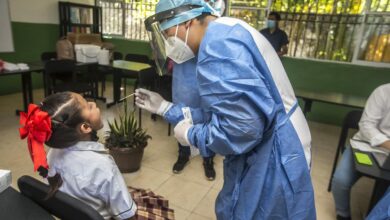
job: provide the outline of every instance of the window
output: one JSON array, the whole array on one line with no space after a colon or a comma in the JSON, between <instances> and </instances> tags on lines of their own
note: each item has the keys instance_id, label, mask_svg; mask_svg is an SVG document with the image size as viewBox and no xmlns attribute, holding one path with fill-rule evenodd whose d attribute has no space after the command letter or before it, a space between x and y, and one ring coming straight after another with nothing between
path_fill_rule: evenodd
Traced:
<instances>
[{"instance_id":1,"label":"window","mask_svg":"<svg viewBox=\"0 0 390 220\"><path fill-rule=\"evenodd\" d=\"M267 14L270 10L279 12L281 16L280 26L289 36L288 56L303 58L346 62L369 65L390 67L390 0L305 0L297 1L275 0L229 0L227 5L228 15L242 19L259 30L265 27ZM153 14L158 0L96 0L96 4L102 7L103 15L103 35L108 36L116 36L128 39L147 41L148 37L143 23L146 18Z\"/></svg>"},{"instance_id":2,"label":"window","mask_svg":"<svg viewBox=\"0 0 390 220\"><path fill-rule=\"evenodd\" d=\"M102 1L98 1L98 6L102 7L102 24L103 34L107 35L118 36L124 36L124 31L123 20L124 16L123 5L124 3L120 1L108 1L100 0Z\"/></svg>"},{"instance_id":3,"label":"window","mask_svg":"<svg viewBox=\"0 0 390 220\"><path fill-rule=\"evenodd\" d=\"M230 9L229 12L229 16L234 17L240 18L245 21L249 24L257 29L261 29L260 28L265 26L265 19L267 16L268 6L268 2L267 0L257 1L253 0L245 1L240 1L236 0L238 1L231 1Z\"/></svg>"},{"instance_id":4,"label":"window","mask_svg":"<svg viewBox=\"0 0 390 220\"><path fill-rule=\"evenodd\" d=\"M133 0L125 4L125 26L128 28L125 32L125 38L131 39L144 40L149 40L144 23L144 20L155 13L155 6L158 1L156 0L141 0L137 1Z\"/></svg>"},{"instance_id":5,"label":"window","mask_svg":"<svg viewBox=\"0 0 390 220\"><path fill-rule=\"evenodd\" d=\"M390 63L390 0L385 1L383 0L373 0L369 6L369 8L364 15L364 22L361 28L361 32L358 47L356 48L355 59L357 63L361 63L366 64L367 62L384 63Z\"/></svg>"},{"instance_id":6,"label":"window","mask_svg":"<svg viewBox=\"0 0 390 220\"><path fill-rule=\"evenodd\" d=\"M353 56L355 37L363 17L361 15L341 14L330 15L328 14L291 13L285 12L280 14L282 17L281 28L285 30L289 37L290 41L288 55L295 57L304 57L320 59L343 61L351 61Z\"/></svg>"},{"instance_id":7,"label":"window","mask_svg":"<svg viewBox=\"0 0 390 220\"><path fill-rule=\"evenodd\" d=\"M288 35L290 41L288 55L294 57L349 62L368 65L384 66L389 67L390 61L390 0L311 0L297 1L275 0L230 0L230 16L240 18L244 20L254 27L259 30L265 27L266 15L268 11L278 11L281 15L280 28L284 30Z\"/></svg>"},{"instance_id":8,"label":"window","mask_svg":"<svg viewBox=\"0 0 390 220\"><path fill-rule=\"evenodd\" d=\"M129 39L146 41L148 38L146 30L144 24L144 20L155 12L155 6L159 0L96 0L96 5L101 6L102 8L102 13L103 35L108 36L121 37Z\"/></svg>"}]
</instances>

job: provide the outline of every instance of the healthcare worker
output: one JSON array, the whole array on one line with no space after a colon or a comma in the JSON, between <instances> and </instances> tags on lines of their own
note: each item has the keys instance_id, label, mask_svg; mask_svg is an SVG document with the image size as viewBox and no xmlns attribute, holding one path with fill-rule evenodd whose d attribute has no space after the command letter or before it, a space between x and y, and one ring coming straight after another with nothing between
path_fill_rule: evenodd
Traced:
<instances>
[{"instance_id":1,"label":"healthcare worker","mask_svg":"<svg viewBox=\"0 0 390 220\"><path fill-rule=\"evenodd\" d=\"M196 79L196 65L198 59L194 58L181 64L175 63L173 70L172 93L173 103L181 103L192 108L200 108L200 98L198 90L198 85ZM189 146L184 146L178 143L179 149L178 159L177 160L173 167L173 173L180 173L188 163L191 155L191 151ZM208 180L214 180L216 175L213 159L215 154L211 152L211 154L203 157L203 166L205 175ZM213 9L215 9L221 16L224 12L225 4L223 0L209 0L208 2ZM178 118L173 115L177 114L182 115L182 111L174 111L172 107L170 112L169 110L164 116L166 120L168 120L171 124L175 124L179 121L171 120L174 118Z\"/></svg>"},{"instance_id":2,"label":"healthcare worker","mask_svg":"<svg viewBox=\"0 0 390 220\"><path fill-rule=\"evenodd\" d=\"M183 120L175 126L175 136L180 143L197 147L203 155L208 155L211 151L225 156L224 165L224 185L216 201L216 214L218 219L315 219L314 194L309 172L311 138L307 123L301 110L298 106L294 92L277 54L267 40L257 31L241 20L225 17L217 18L212 8L202 0L161 0L156 7L157 13L146 20L145 24L150 34L155 52L159 53L161 58L166 55L178 63L187 61L197 55L197 79L201 101L201 109L191 109L191 113L202 112L203 122ZM136 90L136 103L141 108L164 115L174 106L154 93ZM163 59L156 62L161 70L164 65Z\"/></svg>"},{"instance_id":3,"label":"healthcare worker","mask_svg":"<svg viewBox=\"0 0 390 220\"><path fill-rule=\"evenodd\" d=\"M183 119L182 107L187 106L193 108L200 108L200 97L198 89L198 84L196 80L196 67L197 59L193 58L181 64L175 63L173 67L172 94L173 103L175 103L174 107L171 107L164 115L165 119L172 124L176 124ZM191 151L189 146L184 146L179 143L179 153L178 158L176 162L173 167L173 173L180 173L188 162L191 155ZM207 156L203 155L203 163L204 171L205 175L208 180L214 180L216 175L214 167L213 159L215 154L211 152L211 154ZM196 121L196 123L203 123L203 117L201 117L201 120Z\"/></svg>"},{"instance_id":4,"label":"healthcare worker","mask_svg":"<svg viewBox=\"0 0 390 220\"><path fill-rule=\"evenodd\" d=\"M200 98L198 90L198 85L196 79L196 67L197 59L193 58L183 63L174 63L173 71L172 90L172 100L176 107L171 109L166 113L163 116L168 122L175 125L181 120L183 120L181 107L186 106L193 108L200 108ZM189 146L184 146L178 143L179 150L178 151L178 158L173 166L172 171L177 174L181 172L188 163L191 155L191 151ZM214 180L216 175L213 159L215 154L211 152L211 154L203 157L203 166L205 175L208 180ZM225 5L223 0L211 0L207 2L220 14L224 14ZM197 123L203 122L202 120ZM172 69L169 66L168 69Z\"/></svg>"}]
</instances>

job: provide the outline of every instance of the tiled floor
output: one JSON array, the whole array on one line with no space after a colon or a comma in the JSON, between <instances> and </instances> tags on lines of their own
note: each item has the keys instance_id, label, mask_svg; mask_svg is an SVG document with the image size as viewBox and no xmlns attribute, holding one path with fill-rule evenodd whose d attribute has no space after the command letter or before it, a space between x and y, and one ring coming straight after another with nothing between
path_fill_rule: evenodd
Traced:
<instances>
[{"instance_id":1,"label":"tiled floor","mask_svg":"<svg viewBox=\"0 0 390 220\"><path fill-rule=\"evenodd\" d=\"M211 182L205 179L203 172L201 158L195 157L181 174L176 175L171 172L172 166L177 156L177 144L172 136L167 136L168 125L160 119L155 122L150 119L150 113L143 112L143 126L153 138L146 149L140 171L130 174L123 174L127 184L136 187L148 188L168 198L171 205L175 210L176 219L180 220L189 219L194 220L215 219L214 208L215 199L223 184L222 173L222 156L217 156L215 160L217 175L216 180ZM314 184L317 213L318 219L323 220L335 219L335 211L332 195L326 191L336 145L340 131L340 127L310 122L313 141L312 147L313 151L312 179ZM18 130L18 117L14 115L14 110L21 107L21 93L2 96L0 98L0 169L11 169L13 178L13 187L17 188L16 180L23 175L30 175L39 179L38 175L33 173L31 161L27 152L26 142L19 139ZM354 219L362 219L366 211L371 193L373 183L370 179L362 178L352 190L352 206ZM102 110L104 118L110 120L122 110L122 105L117 106L107 109L103 103L98 100L98 105ZM42 90L34 90L35 101L39 102L43 97ZM107 89L107 96L111 98L111 84ZM103 137L105 128L99 132L99 136Z\"/></svg>"}]
</instances>

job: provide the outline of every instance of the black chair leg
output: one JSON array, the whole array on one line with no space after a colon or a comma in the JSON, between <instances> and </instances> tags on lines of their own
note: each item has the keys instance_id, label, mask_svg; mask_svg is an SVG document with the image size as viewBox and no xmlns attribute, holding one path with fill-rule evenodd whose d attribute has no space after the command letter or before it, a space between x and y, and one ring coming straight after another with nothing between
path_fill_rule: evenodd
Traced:
<instances>
[{"instance_id":1,"label":"black chair leg","mask_svg":"<svg viewBox=\"0 0 390 220\"><path fill-rule=\"evenodd\" d=\"M95 79L94 82L91 83L92 88L92 92L91 90L90 93L93 98L94 102L96 102L98 95L98 83Z\"/></svg>"},{"instance_id":2,"label":"black chair leg","mask_svg":"<svg viewBox=\"0 0 390 220\"><path fill-rule=\"evenodd\" d=\"M339 141L337 147L335 158L333 162L333 166L328 186L328 192L330 192L332 188L332 186L333 176L337 167L338 159L339 159L339 155L343 155L345 149L346 143L346 141L348 137L348 130L354 128L352 129L357 129L359 128L358 124L361 117L362 113L361 111L351 111L346 115L344 119Z\"/></svg>"},{"instance_id":3,"label":"black chair leg","mask_svg":"<svg viewBox=\"0 0 390 220\"><path fill-rule=\"evenodd\" d=\"M104 75L102 80L101 84L102 82L101 89L101 96L104 97L104 93L106 88L106 80Z\"/></svg>"},{"instance_id":4,"label":"black chair leg","mask_svg":"<svg viewBox=\"0 0 390 220\"><path fill-rule=\"evenodd\" d=\"M136 79L134 85L134 91L133 91L135 94L135 91L138 87L139 81L138 83L138 79ZM136 103L135 105L135 97L134 95L133 103L133 107L135 107Z\"/></svg>"},{"instance_id":5,"label":"black chair leg","mask_svg":"<svg viewBox=\"0 0 390 220\"><path fill-rule=\"evenodd\" d=\"M139 108L139 128L142 128L142 110L143 109Z\"/></svg>"},{"instance_id":6,"label":"black chair leg","mask_svg":"<svg viewBox=\"0 0 390 220\"><path fill-rule=\"evenodd\" d=\"M341 145L339 145L337 149L333 163L332 171L331 174L330 179L328 184L328 188L327 191L330 192L332 187L332 182L334 173L337 166L339 155L341 151Z\"/></svg>"},{"instance_id":7,"label":"black chair leg","mask_svg":"<svg viewBox=\"0 0 390 220\"><path fill-rule=\"evenodd\" d=\"M171 134L171 125L172 124L168 123L168 136L172 135Z\"/></svg>"},{"instance_id":8,"label":"black chair leg","mask_svg":"<svg viewBox=\"0 0 390 220\"><path fill-rule=\"evenodd\" d=\"M124 84L123 82L124 90L124 96L126 96L127 92L127 81L128 80L124 79Z\"/></svg>"}]
</instances>

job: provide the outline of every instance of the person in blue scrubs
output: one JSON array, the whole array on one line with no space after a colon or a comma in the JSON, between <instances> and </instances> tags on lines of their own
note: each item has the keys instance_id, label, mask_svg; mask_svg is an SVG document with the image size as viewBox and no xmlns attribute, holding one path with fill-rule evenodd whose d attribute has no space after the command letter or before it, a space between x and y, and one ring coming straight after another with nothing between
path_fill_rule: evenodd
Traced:
<instances>
[{"instance_id":1,"label":"person in blue scrubs","mask_svg":"<svg viewBox=\"0 0 390 220\"><path fill-rule=\"evenodd\" d=\"M173 67L172 94L173 103L180 103L184 106L188 106L192 108L200 108L200 98L198 90L198 84L196 80L196 67L197 59L193 58L181 64L174 64ZM190 146L184 146L178 143L179 149L178 159L174 165L173 170L174 173L180 173L184 168L186 164L188 164L191 153ZM214 180L216 175L214 168L214 164L213 159L215 154L211 154L203 157L203 163L204 171L205 175L208 180ZM179 117L183 115L182 114L181 110L176 108L172 108L163 116L167 121L175 125L179 122L176 118L184 119Z\"/></svg>"},{"instance_id":2,"label":"person in blue scrubs","mask_svg":"<svg viewBox=\"0 0 390 220\"><path fill-rule=\"evenodd\" d=\"M161 43L152 47L174 60L177 63L183 63L197 56L196 75L200 97L200 108L191 108L192 122L184 118L176 125L174 130L176 139L183 145L197 147L202 155L217 153L225 156L224 165L224 185L217 198L215 210L218 219L316 219L313 189L310 176L310 148L311 138L305 117L299 107L293 90L279 57L268 41L257 31L241 20L225 17L218 18L211 7L202 0L160 0L157 6L161 11L144 21L154 41ZM136 92L136 103L140 108L163 115L176 106L154 93L139 88Z\"/></svg>"},{"instance_id":3,"label":"person in blue scrubs","mask_svg":"<svg viewBox=\"0 0 390 220\"><path fill-rule=\"evenodd\" d=\"M196 80L196 65L197 61L196 57L181 64L174 64L173 73L172 89L173 103L182 103L186 106L194 108L200 108L200 98L198 90L198 84ZM188 163L191 155L191 150L189 146L184 146L179 143L178 142L179 150L178 158L173 167L173 173L180 173ZM206 157L203 157L203 163L204 171L205 175L208 180L214 180L216 175L214 167L213 159L216 154L212 153ZM210 0L206 1L220 14L224 14L225 4L223 0ZM169 112L164 115L165 119L171 123L177 124L177 122L171 120L172 116ZM157 13L162 9L156 8ZM179 116L183 113L179 112Z\"/></svg>"}]
</instances>

